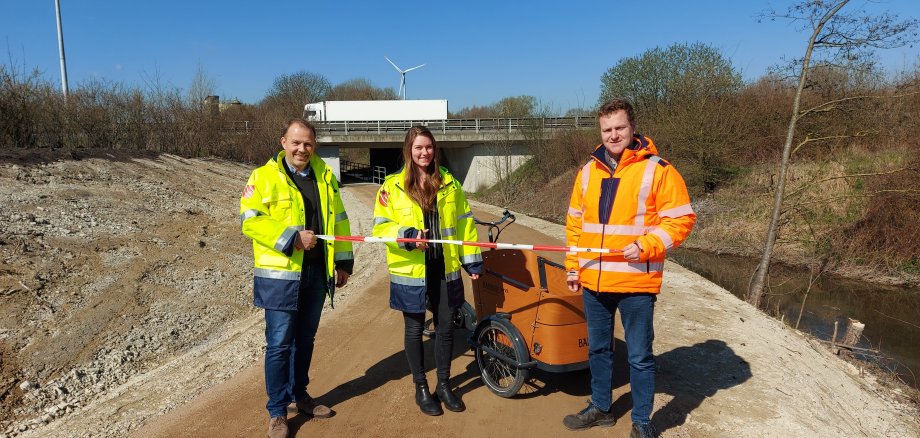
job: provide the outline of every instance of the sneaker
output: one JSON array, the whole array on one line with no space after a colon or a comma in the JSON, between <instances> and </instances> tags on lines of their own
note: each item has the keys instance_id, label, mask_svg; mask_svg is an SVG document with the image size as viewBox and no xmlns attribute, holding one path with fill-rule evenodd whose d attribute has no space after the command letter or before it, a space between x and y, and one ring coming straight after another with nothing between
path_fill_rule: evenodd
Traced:
<instances>
[{"instance_id":1,"label":"sneaker","mask_svg":"<svg viewBox=\"0 0 920 438\"><path fill-rule=\"evenodd\" d=\"M317 403L311 396L307 395L306 397L296 402L296 406L298 411L309 417L316 418L328 418L332 416L333 412L329 407Z\"/></svg>"},{"instance_id":2,"label":"sneaker","mask_svg":"<svg viewBox=\"0 0 920 438\"><path fill-rule=\"evenodd\" d=\"M277 417L273 417L270 419L268 431L268 438L288 438L288 424L286 416L279 416Z\"/></svg>"},{"instance_id":3,"label":"sneaker","mask_svg":"<svg viewBox=\"0 0 920 438\"><path fill-rule=\"evenodd\" d=\"M644 424L639 424L633 423L630 435L630 438L657 438L657 433L654 427L650 423Z\"/></svg>"},{"instance_id":4,"label":"sneaker","mask_svg":"<svg viewBox=\"0 0 920 438\"><path fill-rule=\"evenodd\" d=\"M616 424L616 419L612 412L604 412L599 409L589 401L588 406L577 414L567 415L563 421L563 425L570 430L581 430L596 426L607 427L612 426Z\"/></svg>"}]
</instances>

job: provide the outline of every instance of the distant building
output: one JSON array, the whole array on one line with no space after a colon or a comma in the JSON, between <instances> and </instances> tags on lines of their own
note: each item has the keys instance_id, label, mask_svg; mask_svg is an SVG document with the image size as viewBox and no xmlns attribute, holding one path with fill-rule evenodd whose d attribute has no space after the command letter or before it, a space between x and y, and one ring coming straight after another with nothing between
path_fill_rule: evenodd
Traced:
<instances>
[{"instance_id":1,"label":"distant building","mask_svg":"<svg viewBox=\"0 0 920 438\"><path fill-rule=\"evenodd\" d=\"M213 95L209 95L204 100L204 104L205 110L209 112L211 117L215 118L219 117L220 109L220 101L219 96Z\"/></svg>"},{"instance_id":2,"label":"distant building","mask_svg":"<svg viewBox=\"0 0 920 438\"><path fill-rule=\"evenodd\" d=\"M236 108L237 109L242 107L242 103L236 98L233 98L225 102L220 102L219 107L220 112L222 112Z\"/></svg>"}]
</instances>

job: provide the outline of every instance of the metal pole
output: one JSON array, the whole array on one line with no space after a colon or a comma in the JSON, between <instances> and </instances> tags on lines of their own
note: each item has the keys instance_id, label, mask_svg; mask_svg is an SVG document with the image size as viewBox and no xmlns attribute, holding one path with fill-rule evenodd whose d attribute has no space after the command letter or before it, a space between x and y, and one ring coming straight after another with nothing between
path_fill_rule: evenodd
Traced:
<instances>
[{"instance_id":1,"label":"metal pole","mask_svg":"<svg viewBox=\"0 0 920 438\"><path fill-rule=\"evenodd\" d=\"M68 98L68 81L67 77L65 55L63 37L62 25L60 9L60 0L55 0L55 4L57 24L57 30L59 46L59 51L61 70L62 90L65 100Z\"/></svg>"}]
</instances>

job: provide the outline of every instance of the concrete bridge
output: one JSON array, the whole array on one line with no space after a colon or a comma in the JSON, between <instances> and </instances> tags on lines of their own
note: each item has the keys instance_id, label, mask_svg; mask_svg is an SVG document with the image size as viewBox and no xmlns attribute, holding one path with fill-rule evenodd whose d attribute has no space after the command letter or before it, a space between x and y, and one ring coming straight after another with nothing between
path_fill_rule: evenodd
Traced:
<instances>
[{"instance_id":1,"label":"concrete bridge","mask_svg":"<svg viewBox=\"0 0 920 438\"><path fill-rule=\"evenodd\" d=\"M421 125L428 127L433 133L442 152L442 162L462 183L465 191L474 192L489 187L499 180L499 176L508 174L527 161L533 154L526 145L533 140L551 138L556 130L596 127L596 117L584 117L504 118L427 120L316 122L320 156L332 167L337 177L341 178L340 150L344 148L369 148L371 168L384 168L378 172L386 174L397 171L402 164L401 153L406 131L412 126ZM222 125L222 130L227 131L254 129L252 122L230 122Z\"/></svg>"}]
</instances>

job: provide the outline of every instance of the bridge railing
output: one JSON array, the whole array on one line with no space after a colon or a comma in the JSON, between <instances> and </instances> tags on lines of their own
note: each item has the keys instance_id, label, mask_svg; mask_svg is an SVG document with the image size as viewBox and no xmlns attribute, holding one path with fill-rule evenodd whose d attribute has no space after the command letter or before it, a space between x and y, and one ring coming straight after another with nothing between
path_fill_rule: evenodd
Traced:
<instances>
[{"instance_id":1,"label":"bridge railing","mask_svg":"<svg viewBox=\"0 0 920 438\"><path fill-rule=\"evenodd\" d=\"M317 131L322 134L330 135L395 134L403 133L413 125L424 125L434 132L448 133L479 132L510 132L528 129L554 129L592 128L596 126L596 117L588 116L586 117L554 117L532 118L486 118L464 119L428 120L385 121L353 121L331 122L315 122ZM245 132L266 127L265 123L260 121L229 121L221 123L221 131L240 132Z\"/></svg>"},{"instance_id":2,"label":"bridge railing","mask_svg":"<svg viewBox=\"0 0 920 438\"><path fill-rule=\"evenodd\" d=\"M544 118L493 118L395 121L353 121L331 122L317 122L317 130L325 134L336 135L402 133L414 125L420 125L428 127L432 131L445 133L476 132L510 132L528 129L544 129L591 128L596 126L596 117L546 117Z\"/></svg>"},{"instance_id":3,"label":"bridge railing","mask_svg":"<svg viewBox=\"0 0 920 438\"><path fill-rule=\"evenodd\" d=\"M220 126L220 131L227 132L248 132L264 128L268 125L262 121L223 121Z\"/></svg>"},{"instance_id":4,"label":"bridge railing","mask_svg":"<svg viewBox=\"0 0 920 438\"><path fill-rule=\"evenodd\" d=\"M348 176L365 181L371 181L372 177L372 169L370 164L351 161L342 159L340 162L341 177Z\"/></svg>"}]
</instances>

